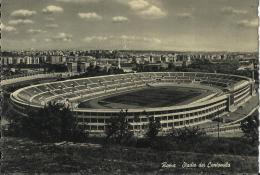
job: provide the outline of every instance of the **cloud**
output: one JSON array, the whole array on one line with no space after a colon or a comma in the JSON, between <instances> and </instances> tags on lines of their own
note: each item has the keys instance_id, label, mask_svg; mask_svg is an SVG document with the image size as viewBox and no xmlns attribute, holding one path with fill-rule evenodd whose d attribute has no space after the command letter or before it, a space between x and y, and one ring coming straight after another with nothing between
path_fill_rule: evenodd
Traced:
<instances>
[{"instance_id":1,"label":"cloud","mask_svg":"<svg viewBox=\"0 0 260 175\"><path fill-rule=\"evenodd\" d=\"M11 16L17 18L22 19L31 17L36 14L36 11L32 11L24 9L19 9L21 10L16 10L11 13Z\"/></svg>"},{"instance_id":2,"label":"cloud","mask_svg":"<svg viewBox=\"0 0 260 175\"><path fill-rule=\"evenodd\" d=\"M31 42L35 42L33 43L37 42L37 39L33 38L32 37Z\"/></svg>"},{"instance_id":3,"label":"cloud","mask_svg":"<svg viewBox=\"0 0 260 175\"><path fill-rule=\"evenodd\" d=\"M236 9L232 7L224 7L221 9L222 13L226 14L235 15L244 15L248 13L246 10L242 10Z\"/></svg>"},{"instance_id":4,"label":"cloud","mask_svg":"<svg viewBox=\"0 0 260 175\"><path fill-rule=\"evenodd\" d=\"M258 19L254 19L252 20L241 20L237 22L237 26L238 25L243 27L254 28L258 27L258 21L259 23Z\"/></svg>"},{"instance_id":5,"label":"cloud","mask_svg":"<svg viewBox=\"0 0 260 175\"><path fill-rule=\"evenodd\" d=\"M87 3L91 2L96 3L94 2L98 2L101 0L55 0L58 2L71 3Z\"/></svg>"},{"instance_id":6,"label":"cloud","mask_svg":"<svg viewBox=\"0 0 260 175\"><path fill-rule=\"evenodd\" d=\"M109 40L110 41L116 41L123 42L121 41L132 42L138 42L151 43L151 42L156 44L160 44L161 42L161 40L157 38L149 37L138 36L128 35L115 36L111 35L112 36L94 36L86 37L82 40L85 42L89 42L87 43L94 42L101 42Z\"/></svg>"},{"instance_id":7,"label":"cloud","mask_svg":"<svg viewBox=\"0 0 260 175\"><path fill-rule=\"evenodd\" d=\"M191 13L185 12L183 13L178 13L177 16L178 18L187 19L192 18L193 17Z\"/></svg>"},{"instance_id":8,"label":"cloud","mask_svg":"<svg viewBox=\"0 0 260 175\"><path fill-rule=\"evenodd\" d=\"M7 26L2 23L1 24L1 31L6 32L16 32L17 30L15 27L11 26Z\"/></svg>"},{"instance_id":9,"label":"cloud","mask_svg":"<svg viewBox=\"0 0 260 175\"><path fill-rule=\"evenodd\" d=\"M129 5L131 9L136 10L141 10L148 7L149 6L151 5L146 1L144 0L132 0L128 2Z\"/></svg>"},{"instance_id":10,"label":"cloud","mask_svg":"<svg viewBox=\"0 0 260 175\"><path fill-rule=\"evenodd\" d=\"M121 23L129 21L128 20L128 18L123 16L116 16L112 18L112 21L116 23Z\"/></svg>"},{"instance_id":11,"label":"cloud","mask_svg":"<svg viewBox=\"0 0 260 175\"><path fill-rule=\"evenodd\" d=\"M46 24L45 27L50 28L58 28L60 26L57 24Z\"/></svg>"},{"instance_id":12,"label":"cloud","mask_svg":"<svg viewBox=\"0 0 260 175\"><path fill-rule=\"evenodd\" d=\"M50 42L53 41L49 38L45 38L44 41L46 42Z\"/></svg>"},{"instance_id":13,"label":"cloud","mask_svg":"<svg viewBox=\"0 0 260 175\"><path fill-rule=\"evenodd\" d=\"M86 42L99 41L104 41L108 39L110 37L102 36L93 36L89 37L86 37L82 40Z\"/></svg>"},{"instance_id":14,"label":"cloud","mask_svg":"<svg viewBox=\"0 0 260 175\"><path fill-rule=\"evenodd\" d=\"M8 24L13 25L18 25L33 24L34 22L34 21L27 19L18 19L14 20L10 20L8 23Z\"/></svg>"},{"instance_id":15,"label":"cloud","mask_svg":"<svg viewBox=\"0 0 260 175\"><path fill-rule=\"evenodd\" d=\"M65 33L61 32L62 33L59 33L55 36L50 37L45 39L45 42L49 42L53 41L58 42L68 42L72 41L72 35L70 34Z\"/></svg>"},{"instance_id":16,"label":"cloud","mask_svg":"<svg viewBox=\"0 0 260 175\"><path fill-rule=\"evenodd\" d=\"M129 35L131 36L127 35L121 35L119 38L126 41L137 41L146 42L150 42L157 43L157 44L161 43L161 40L157 38L149 37L133 36Z\"/></svg>"},{"instance_id":17,"label":"cloud","mask_svg":"<svg viewBox=\"0 0 260 175\"><path fill-rule=\"evenodd\" d=\"M142 17L150 19L157 19L167 16L165 15L167 14L158 7L153 5L151 6L147 9L144 10L139 13Z\"/></svg>"},{"instance_id":18,"label":"cloud","mask_svg":"<svg viewBox=\"0 0 260 175\"><path fill-rule=\"evenodd\" d=\"M44 33L48 32L40 29L29 29L28 28L27 33L35 34L42 33Z\"/></svg>"},{"instance_id":19,"label":"cloud","mask_svg":"<svg viewBox=\"0 0 260 175\"><path fill-rule=\"evenodd\" d=\"M47 14L62 13L64 11L62 7L51 5L48 6L43 9L42 10L43 13Z\"/></svg>"},{"instance_id":20,"label":"cloud","mask_svg":"<svg viewBox=\"0 0 260 175\"><path fill-rule=\"evenodd\" d=\"M123 1L118 0L118 2L122 3L129 6L136 14L143 18L148 19L157 19L162 18L168 15L167 14L167 13L161 9L161 8L156 5L152 3L154 1L142 0L131 0L126 3L126 2L122 0Z\"/></svg>"},{"instance_id":21,"label":"cloud","mask_svg":"<svg viewBox=\"0 0 260 175\"><path fill-rule=\"evenodd\" d=\"M55 21L55 18L49 17L43 18L47 21Z\"/></svg>"},{"instance_id":22,"label":"cloud","mask_svg":"<svg viewBox=\"0 0 260 175\"><path fill-rule=\"evenodd\" d=\"M78 13L78 15L81 19L92 20L102 20L102 16L101 16L94 12L89 12L87 13Z\"/></svg>"}]
</instances>

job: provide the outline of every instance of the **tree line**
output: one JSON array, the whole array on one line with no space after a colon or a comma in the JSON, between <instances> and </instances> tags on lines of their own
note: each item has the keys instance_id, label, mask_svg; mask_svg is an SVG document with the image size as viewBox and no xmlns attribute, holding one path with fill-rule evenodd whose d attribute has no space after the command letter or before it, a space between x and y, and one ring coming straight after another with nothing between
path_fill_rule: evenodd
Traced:
<instances>
[{"instance_id":1,"label":"tree line","mask_svg":"<svg viewBox=\"0 0 260 175\"><path fill-rule=\"evenodd\" d=\"M173 128L166 135L162 136L158 134L162 131L160 120L159 120L153 116L146 116L149 120L145 131L142 138L135 138L133 126L128 119L128 110L121 110L118 115L118 116L110 118L105 128L104 144L109 145L114 144L123 146L148 147L160 150L170 150L174 149L188 151L195 149L206 151L219 151L211 148L213 150L208 150L209 142L214 148L217 147L221 151L230 151L223 148L223 144L227 146L225 142L221 143L217 140L208 137L205 132L198 127ZM80 126L78 119L74 117L69 107L55 103L50 103L43 108L37 111L29 111L27 117L18 116L10 118L10 125L7 133L5 134L12 136L25 137L42 142L51 142L51 143L64 141L81 142L87 142L89 138L89 132L85 130L85 128ZM259 127L258 113L255 114L247 118L241 122L241 129L244 134L244 140L252 147L258 144L258 125ZM242 152L247 150L242 147L238 147L231 144L243 144L239 141L238 143L231 142L230 145L231 149L242 151Z\"/></svg>"}]
</instances>

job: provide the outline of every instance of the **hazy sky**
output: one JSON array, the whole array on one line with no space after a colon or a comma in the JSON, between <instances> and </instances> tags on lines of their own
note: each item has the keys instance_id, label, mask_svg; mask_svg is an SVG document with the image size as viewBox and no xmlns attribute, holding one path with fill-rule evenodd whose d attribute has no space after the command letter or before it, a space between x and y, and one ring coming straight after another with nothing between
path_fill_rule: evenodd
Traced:
<instances>
[{"instance_id":1,"label":"hazy sky","mask_svg":"<svg viewBox=\"0 0 260 175\"><path fill-rule=\"evenodd\" d=\"M2 18L1 22L2 38L2 49L54 49L59 48L63 49L68 48L93 49L133 49L144 50L148 49L157 50L176 50L199 51L256 51L258 47L258 34L257 36L258 25L257 8L258 4L258 0L2 0Z\"/></svg>"}]
</instances>

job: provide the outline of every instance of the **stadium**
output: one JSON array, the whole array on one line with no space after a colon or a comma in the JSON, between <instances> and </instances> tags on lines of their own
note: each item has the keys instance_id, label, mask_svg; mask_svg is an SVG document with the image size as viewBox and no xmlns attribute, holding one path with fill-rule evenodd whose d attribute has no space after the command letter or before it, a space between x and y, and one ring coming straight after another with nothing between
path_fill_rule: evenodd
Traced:
<instances>
[{"instance_id":1,"label":"stadium","mask_svg":"<svg viewBox=\"0 0 260 175\"><path fill-rule=\"evenodd\" d=\"M29 86L19 89L11 94L11 101L14 111L19 114L25 116L29 109L36 109L42 108L50 102L64 103L70 107L80 126L94 134L103 134L109 118L118 116L121 110L128 110L127 120L130 124L130 130L136 133L141 133L147 129L149 119L148 115L160 120L162 132L166 132L174 128L179 128L187 126L193 126L205 123L219 117L228 116L228 113L235 111L242 105L248 101L255 93L254 80L243 76L214 73L190 72L146 72L142 73L131 73L84 78L38 84Z\"/></svg>"}]
</instances>

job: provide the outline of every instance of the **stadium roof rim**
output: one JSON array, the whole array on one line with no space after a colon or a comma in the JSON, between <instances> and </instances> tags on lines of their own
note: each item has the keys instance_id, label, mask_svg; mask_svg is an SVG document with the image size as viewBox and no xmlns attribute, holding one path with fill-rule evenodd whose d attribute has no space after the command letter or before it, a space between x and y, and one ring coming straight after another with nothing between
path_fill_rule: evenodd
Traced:
<instances>
[{"instance_id":1,"label":"stadium roof rim","mask_svg":"<svg viewBox=\"0 0 260 175\"><path fill-rule=\"evenodd\" d=\"M54 83L73 81L78 80L82 80L94 78L100 78L117 76L124 75L128 75L141 74L146 73L144 74L159 73L174 73L185 74L183 73L193 74L191 73L197 74L202 73L200 74L221 75L238 77L244 79L244 81L243 80L235 84L234 83L234 87L239 86L238 88L233 88L236 89L240 88L248 84L248 82L252 82L253 80L247 77L235 75L225 74L216 73L198 72L138 72L140 73L135 73L119 74L111 75L99 76L82 78L72 79L61 81L49 83L45 83L29 86L19 89L13 93L11 95L11 99L16 102L25 105L37 108L41 108L45 106L41 105L30 104L30 102L26 101L23 100L18 97L18 94L22 91L32 87L36 87L41 85L56 84ZM161 111L179 109L190 108L204 105L208 104L212 102L216 102L224 99L228 97L230 95L228 94L224 94L222 95L209 100L194 104L188 104L182 105L176 106L178 105L166 107L145 108L132 109L128 109L129 112L140 112L147 111L145 112L156 111ZM74 111L81 112L99 112L103 113L108 112L117 112L121 110L122 109L100 109L92 108L94 109L84 108L76 108L72 110ZM247 80L249 81L245 81L245 80Z\"/></svg>"},{"instance_id":2,"label":"stadium roof rim","mask_svg":"<svg viewBox=\"0 0 260 175\"><path fill-rule=\"evenodd\" d=\"M247 77L236 75L229 74L215 73L199 72L139 72L137 73L132 73L120 74L106 75L90 77L80 78L64 80L64 81L51 82L51 84L53 84L61 82L66 82L71 81L88 79L95 78L112 77L118 75L124 75L128 74L129 75L134 74L132 75L146 73L148 74L151 73L188 73L193 74L191 73L195 73L199 74L198 73L214 75L214 74L219 75L233 76L241 78L246 79L249 81L251 81L253 80ZM35 87L42 85L46 85L50 84L49 82L47 83L45 83L33 85L22 88L20 89L24 90L28 88Z\"/></svg>"}]
</instances>

